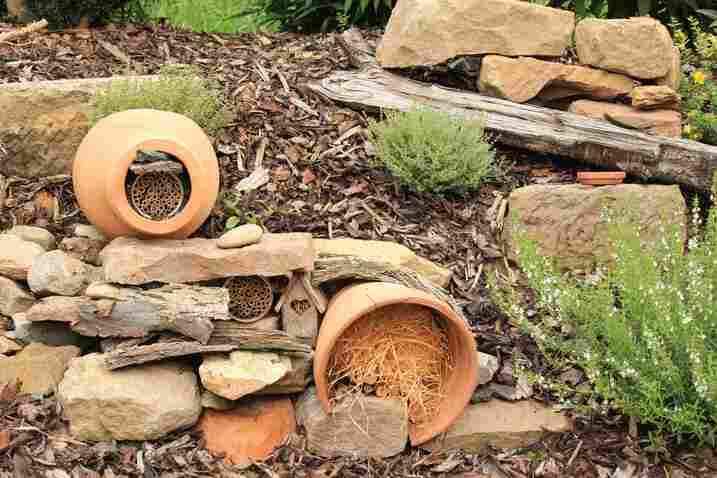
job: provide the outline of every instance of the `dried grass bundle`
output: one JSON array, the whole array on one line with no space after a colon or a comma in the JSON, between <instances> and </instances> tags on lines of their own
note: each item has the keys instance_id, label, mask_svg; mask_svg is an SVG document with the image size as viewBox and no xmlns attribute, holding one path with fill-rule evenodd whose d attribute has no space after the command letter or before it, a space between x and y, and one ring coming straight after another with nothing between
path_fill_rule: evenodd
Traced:
<instances>
[{"instance_id":1,"label":"dried grass bundle","mask_svg":"<svg viewBox=\"0 0 717 478\"><path fill-rule=\"evenodd\" d=\"M448 338L440 319L430 309L412 304L398 304L378 309L355 322L339 339L334 349L329 368L330 391L333 398L337 400L342 385L348 385L348 393L372 391L377 397L399 399L405 404L410 422L419 425L426 422L437 413L440 403L444 396L444 385L453 364L448 345Z\"/></svg>"}]
</instances>

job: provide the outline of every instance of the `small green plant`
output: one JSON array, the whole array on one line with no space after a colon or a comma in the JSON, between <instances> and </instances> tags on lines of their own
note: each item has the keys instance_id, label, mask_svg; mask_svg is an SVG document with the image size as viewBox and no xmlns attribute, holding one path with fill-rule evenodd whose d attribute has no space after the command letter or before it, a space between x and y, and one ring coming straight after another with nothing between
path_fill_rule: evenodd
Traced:
<instances>
[{"instance_id":1,"label":"small green plant","mask_svg":"<svg viewBox=\"0 0 717 478\"><path fill-rule=\"evenodd\" d=\"M551 260L540 255L537 245L520 231L516 235L519 262L535 295L537 318L529 319L519 293L513 288L493 288L497 300L515 323L532 336L550 363L557 367L580 366L594 385L593 411L612 407L645 425L653 443L659 443L657 437L692 438L714 446L717 438L717 211L713 207L702 233L689 240L686 253L682 229L677 225L664 223L659 240L647 241L641 236L631 212L611 210L605 217L614 250L614 263L590 276L581 278L560 274ZM692 220L698 230L702 227L700 211L695 207Z\"/></svg>"},{"instance_id":2,"label":"small green plant","mask_svg":"<svg viewBox=\"0 0 717 478\"><path fill-rule=\"evenodd\" d=\"M195 69L181 65L169 65L162 68L159 77L156 81L140 81L129 79L116 81L110 87L96 95L93 102L94 108L92 119L93 124L101 119L114 113L131 109L153 109L172 112L184 115L193 120L210 135L214 135L231 120L231 115L224 105L220 88L210 81L199 77Z\"/></svg>"},{"instance_id":3,"label":"small green plant","mask_svg":"<svg viewBox=\"0 0 717 478\"><path fill-rule=\"evenodd\" d=\"M240 209L239 205L241 198L231 194L225 194L222 199L222 203L227 214L227 218L225 224L225 231L229 231L243 224L250 224L261 225L259 219L252 212L245 212Z\"/></svg>"},{"instance_id":4,"label":"small green plant","mask_svg":"<svg viewBox=\"0 0 717 478\"><path fill-rule=\"evenodd\" d=\"M188 29L193 31L230 33L256 31L260 28L259 15L235 16L238 6L252 7L256 0L204 0L200 2L193 0L141 0L149 17L154 19L165 18L173 27Z\"/></svg>"},{"instance_id":5,"label":"small green plant","mask_svg":"<svg viewBox=\"0 0 717 478\"><path fill-rule=\"evenodd\" d=\"M495 177L498 168L494 149L487 140L482 121L460 119L441 112L424 109L407 112L388 112L384 121L371 121L369 126L371 139L377 148L378 158L399 181L409 188L419 192L443 193L448 192L461 192L478 189L487 179Z\"/></svg>"},{"instance_id":6,"label":"small green plant","mask_svg":"<svg viewBox=\"0 0 717 478\"><path fill-rule=\"evenodd\" d=\"M687 138L709 144L717 144L717 84L714 80L714 76L717 65L717 35L704 30L698 20L694 18L689 18L689 34L677 23L672 24L674 41L680 50L682 61L694 71L689 75L683 75L680 88L680 92L683 99L682 109L685 119L683 132ZM688 39L692 36L692 42Z\"/></svg>"}]
</instances>

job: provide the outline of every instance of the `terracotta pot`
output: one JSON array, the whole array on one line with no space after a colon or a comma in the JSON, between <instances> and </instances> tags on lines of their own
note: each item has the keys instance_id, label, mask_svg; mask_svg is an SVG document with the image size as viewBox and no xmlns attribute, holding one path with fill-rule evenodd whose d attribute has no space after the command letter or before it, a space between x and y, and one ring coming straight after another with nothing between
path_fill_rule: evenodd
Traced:
<instances>
[{"instance_id":1,"label":"terracotta pot","mask_svg":"<svg viewBox=\"0 0 717 478\"><path fill-rule=\"evenodd\" d=\"M331 408L329 392L328 365L335 345L342 334L355 322L376 309L395 304L413 304L427 307L432 309L445 319L446 330L449 340L449 348L454 360L453 372L448 378L446 386L446 399L440 406L439 411L430 423L423 424L419 427L409 425L409 433L411 444L415 446L426 442L448 429L453 422L460 416L468 404L478 382L478 359L475 340L472 333L462 318L456 314L448 304L428 293L395 284L374 282L350 286L340 291L330 302L323 320L317 341L314 362L314 377L318 396L325 412L329 413Z\"/></svg>"},{"instance_id":2,"label":"terracotta pot","mask_svg":"<svg viewBox=\"0 0 717 478\"><path fill-rule=\"evenodd\" d=\"M622 172L578 172L577 176L578 182L584 185L593 185L597 186L602 185L610 185L621 184L626 177L626 173Z\"/></svg>"},{"instance_id":3,"label":"terracotta pot","mask_svg":"<svg viewBox=\"0 0 717 478\"><path fill-rule=\"evenodd\" d=\"M89 220L108 237L131 236L146 238L170 238L179 239L188 237L206 220L216 202L219 190L219 171L218 162L210 140L200 127L189 118L175 113L144 109L136 109L113 114L97 123L84 138L77 151L73 166L73 185L79 205ZM189 183L180 209L165 219L157 220L141 215L130 203L126 189L126 183L129 167L136 158L138 150L149 150L160 151L173 156L183 164Z\"/></svg>"}]
</instances>

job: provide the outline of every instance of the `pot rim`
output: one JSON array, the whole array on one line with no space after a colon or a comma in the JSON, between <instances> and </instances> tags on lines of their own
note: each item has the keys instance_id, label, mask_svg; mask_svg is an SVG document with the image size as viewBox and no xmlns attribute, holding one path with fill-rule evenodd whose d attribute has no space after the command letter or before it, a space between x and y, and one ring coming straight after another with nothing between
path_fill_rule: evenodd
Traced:
<instances>
[{"instance_id":1,"label":"pot rim","mask_svg":"<svg viewBox=\"0 0 717 478\"><path fill-rule=\"evenodd\" d=\"M201 173L199 162L190 149L179 140L167 136L163 137L154 136L150 138L140 135L134 143L122 156L107 176L107 199L117 217L141 234L159 237L166 235L170 235L189 224L200 211L201 207L198 191L206 190L209 186ZM125 184L130 165L135 159L139 149L148 149L161 151L170 154L179 160L186 168L190 183L190 191L188 200L179 213L167 220L155 221L141 216L130 204L126 193Z\"/></svg>"},{"instance_id":2,"label":"pot rim","mask_svg":"<svg viewBox=\"0 0 717 478\"><path fill-rule=\"evenodd\" d=\"M456 357L456 367L447 382L459 388L460 393L448 396L442 403L440 410L432 420L419 428L409 423L409 435L411 444L415 446L426 442L448 429L463 412L478 384L478 357L475 339L466 322L446 303L426 292L404 286L399 284L379 282L370 282L345 287L332 300L327 309L317 342L314 363L314 377L318 397L326 414L331 412L328 382L328 364L337 341L350 326L370 312L393 304L413 304L428 307L441 315L445 320L447 330L459 352L460 357ZM352 307L349 318L343 319L341 326L335 329L330 329L324 326L327 320L342 320L331 315L337 313L336 303L347 300L348 295ZM370 294L372 290L380 289L394 289L390 297L373 299ZM357 300L362 290L366 294L367 300ZM355 293L359 295L352 298ZM460 353L465 349L466 353Z\"/></svg>"}]
</instances>

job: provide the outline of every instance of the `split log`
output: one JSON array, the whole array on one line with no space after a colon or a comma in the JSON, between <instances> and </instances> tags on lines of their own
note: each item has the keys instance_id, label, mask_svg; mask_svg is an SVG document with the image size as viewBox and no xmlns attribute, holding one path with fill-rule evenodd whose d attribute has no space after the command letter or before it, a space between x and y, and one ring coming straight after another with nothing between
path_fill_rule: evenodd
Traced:
<instances>
[{"instance_id":1,"label":"split log","mask_svg":"<svg viewBox=\"0 0 717 478\"><path fill-rule=\"evenodd\" d=\"M164 342L121 349L106 354L104 360L108 369L113 370L129 366L134 365L197 354L210 353L230 352L237 348L232 345L204 345L198 342L185 342Z\"/></svg>"},{"instance_id":2,"label":"split log","mask_svg":"<svg viewBox=\"0 0 717 478\"><path fill-rule=\"evenodd\" d=\"M109 337L144 337L154 332L165 331L172 331L197 340L202 343L207 343L213 331L212 320L230 320L228 305L229 300L227 291L222 288L202 287L173 284L150 290L114 286L106 284L92 284L87 291L88 297L49 297L40 301L27 311L27 318L31 321L53 321L68 322L73 331L86 336Z\"/></svg>"},{"instance_id":3,"label":"split log","mask_svg":"<svg viewBox=\"0 0 717 478\"><path fill-rule=\"evenodd\" d=\"M213 332L207 345L232 345L238 350L268 351L300 356L312 355L313 351L311 346L304 342L293 337L282 331L276 330L265 330L255 329L233 321L215 322Z\"/></svg>"},{"instance_id":4,"label":"split log","mask_svg":"<svg viewBox=\"0 0 717 478\"><path fill-rule=\"evenodd\" d=\"M347 279L395 283L426 292L449 304L457 315L467 321L461 307L446 290L437 287L414 270L384 262L352 256L339 256L335 257L320 257L315 262L315 268L311 278L313 285L317 287L325 283Z\"/></svg>"},{"instance_id":5,"label":"split log","mask_svg":"<svg viewBox=\"0 0 717 478\"><path fill-rule=\"evenodd\" d=\"M409 111L420 106L471 119L484 120L487 129L497 142L537 152L569 157L596 166L623 170L632 175L658 182L675 183L703 193L710 192L713 174L717 166L717 148L693 141L649 135L620 127L607 122L556 110L516 103L469 92L414 81L383 70L378 65L369 46L358 31L354 30L342 34L340 42L349 54L350 60L362 70L348 72L338 71L321 81L307 84L310 89L331 100L361 109Z\"/></svg>"}]
</instances>

